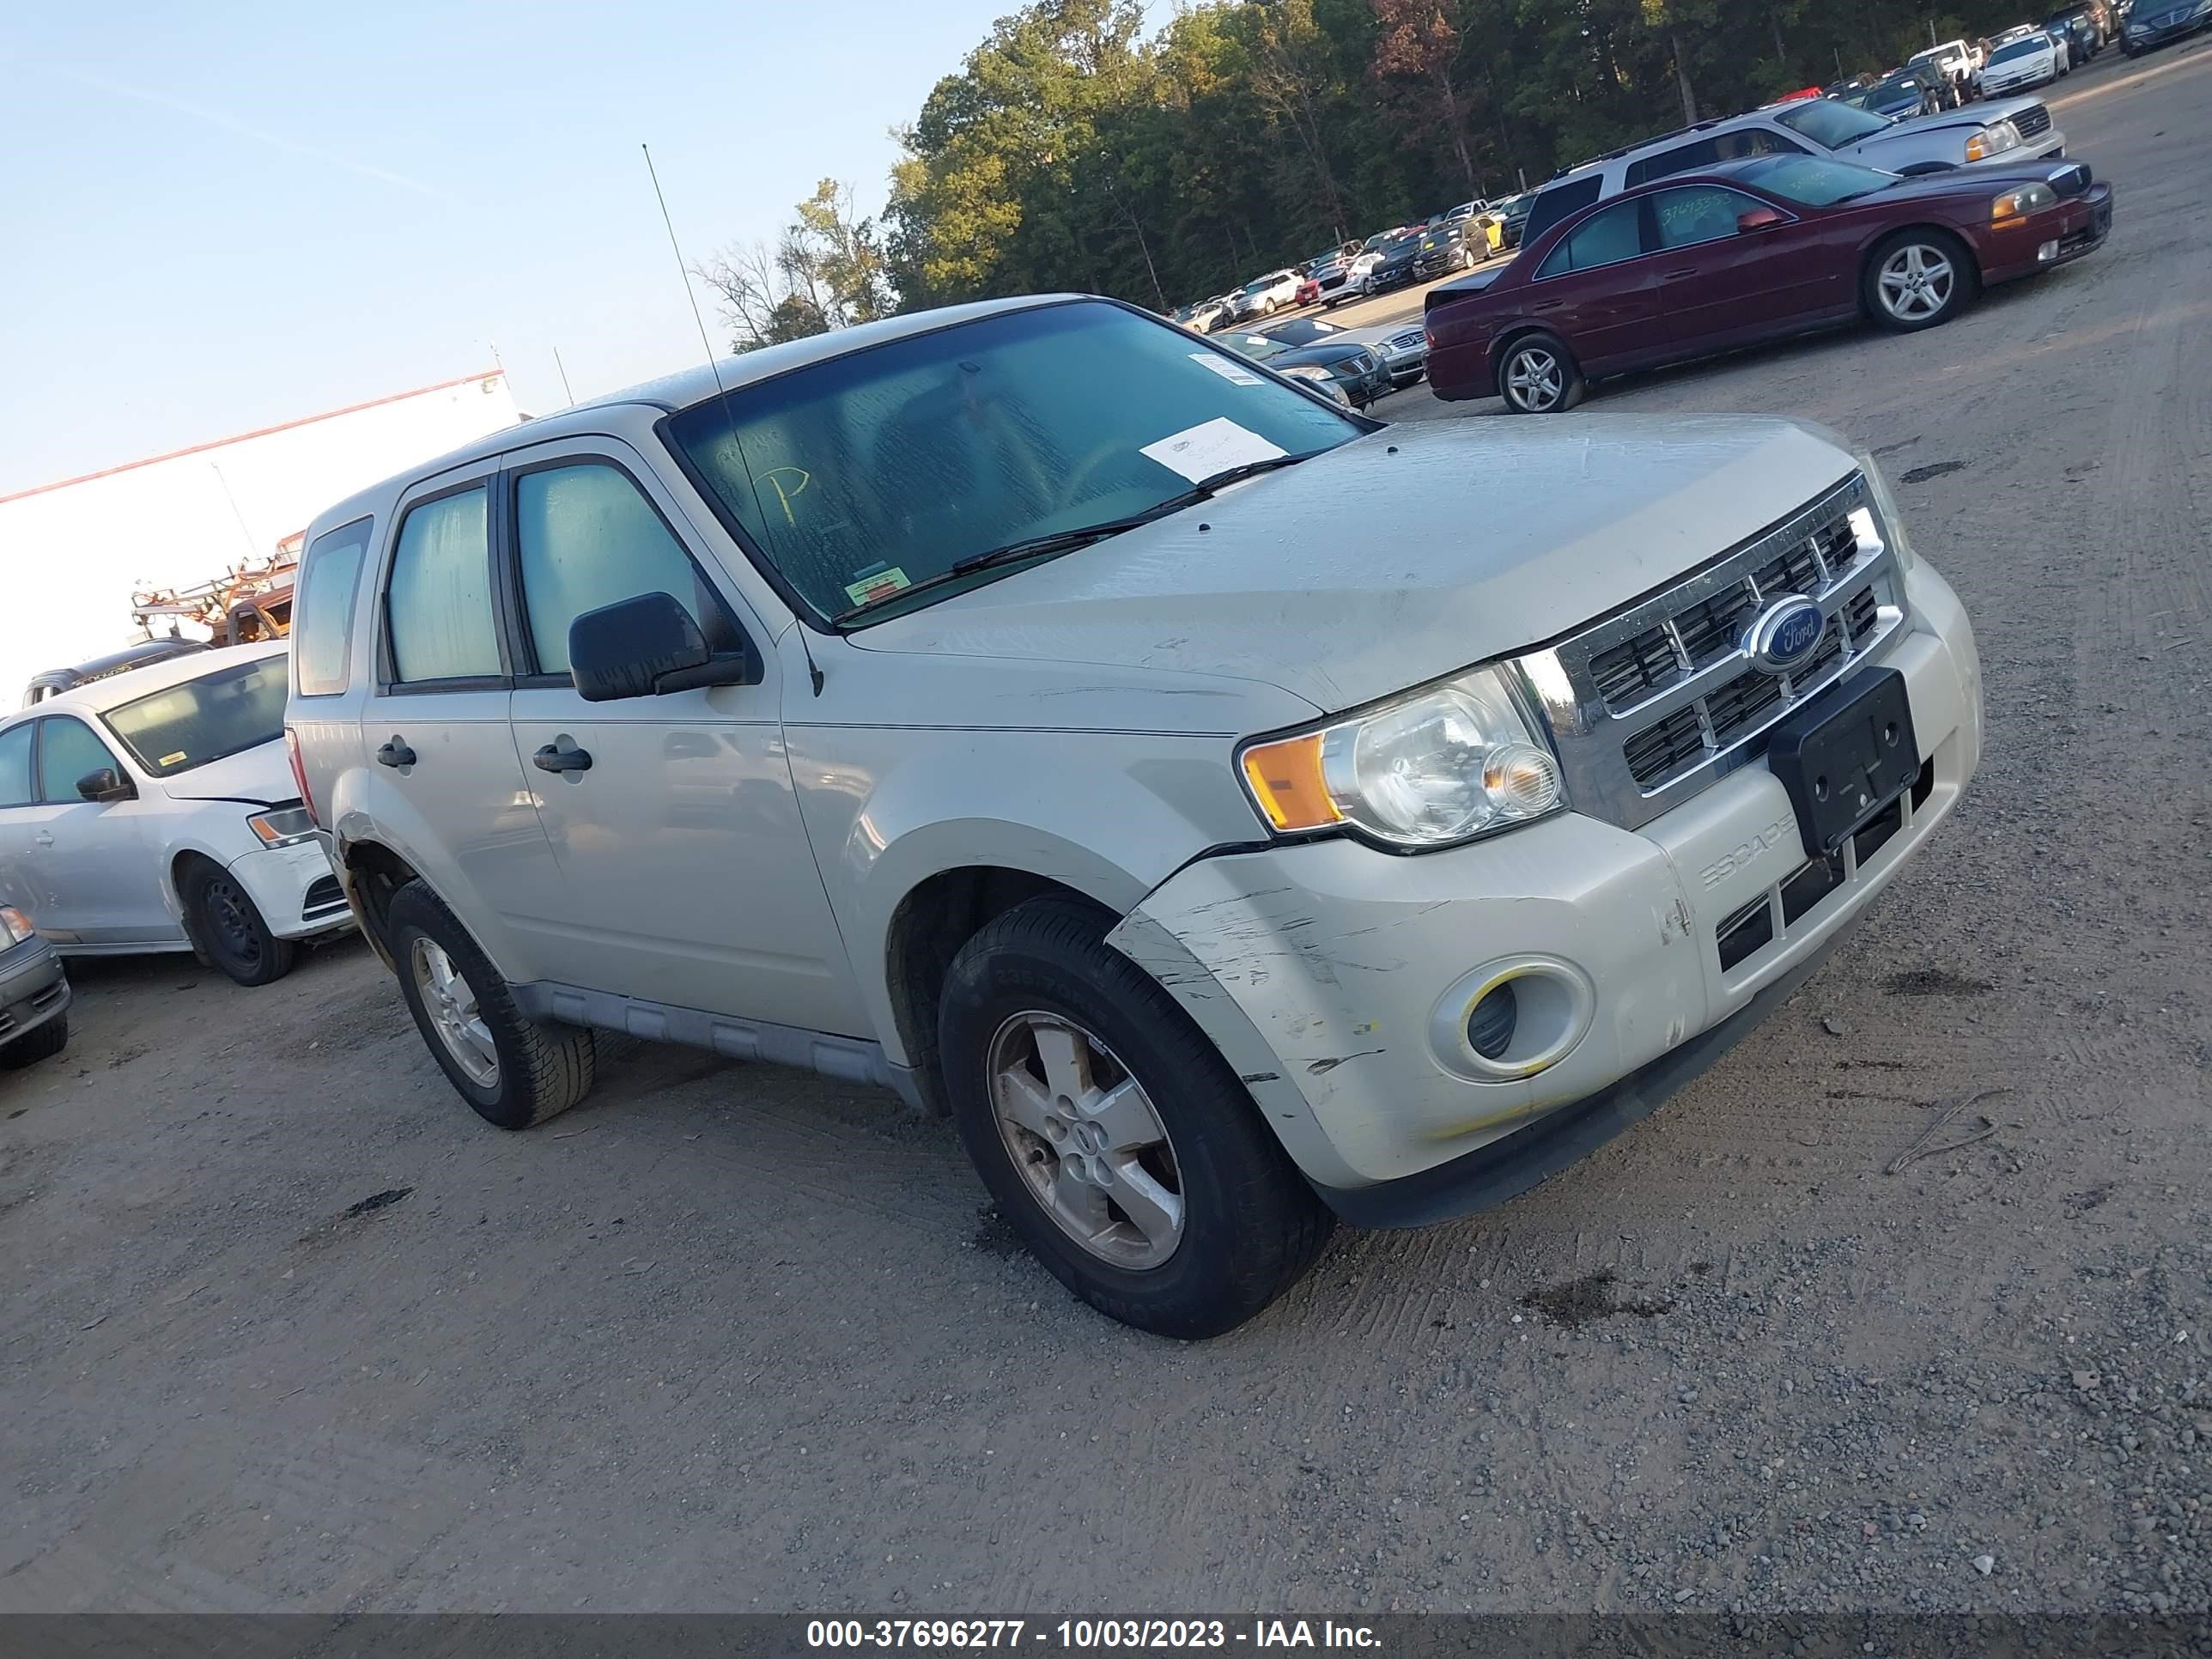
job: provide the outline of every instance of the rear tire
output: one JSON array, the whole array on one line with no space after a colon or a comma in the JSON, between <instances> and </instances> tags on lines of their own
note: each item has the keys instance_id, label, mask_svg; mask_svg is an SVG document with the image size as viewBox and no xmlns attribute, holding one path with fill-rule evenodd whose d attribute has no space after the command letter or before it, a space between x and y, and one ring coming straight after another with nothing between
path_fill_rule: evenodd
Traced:
<instances>
[{"instance_id":1,"label":"rear tire","mask_svg":"<svg viewBox=\"0 0 2212 1659\"><path fill-rule=\"evenodd\" d=\"M428 1048L456 1090L485 1121L501 1129L521 1130L544 1122L578 1103L590 1091L595 1075L595 1038L590 1030L531 1019L520 1011L506 981L456 918L428 886L417 878L401 887L390 901L386 927L404 998Z\"/></svg>"},{"instance_id":2,"label":"rear tire","mask_svg":"<svg viewBox=\"0 0 2212 1659\"><path fill-rule=\"evenodd\" d=\"M243 884L214 863L194 860L184 875L181 896L193 940L217 969L240 986L252 988L273 982L289 973L296 962L297 947L294 941L275 938Z\"/></svg>"},{"instance_id":3,"label":"rear tire","mask_svg":"<svg viewBox=\"0 0 2212 1659\"><path fill-rule=\"evenodd\" d=\"M1970 305L1978 291L1978 275L1971 252L1954 235L1935 228L1909 228L1883 239L1869 256L1860 280L1863 307L1876 325L1895 332L1915 332L1948 322Z\"/></svg>"},{"instance_id":4,"label":"rear tire","mask_svg":"<svg viewBox=\"0 0 2212 1659\"><path fill-rule=\"evenodd\" d=\"M1578 405L1587 395L1588 381L1570 349L1554 335L1540 331L1520 336L1510 343L1498 361L1498 386L1510 411L1522 414L1542 415L1565 412Z\"/></svg>"},{"instance_id":5,"label":"rear tire","mask_svg":"<svg viewBox=\"0 0 2212 1659\"><path fill-rule=\"evenodd\" d=\"M60 1054L65 1048L70 1033L66 1012L53 1018L31 1031L0 1047L0 1069L17 1070Z\"/></svg>"},{"instance_id":6,"label":"rear tire","mask_svg":"<svg viewBox=\"0 0 2212 1659\"><path fill-rule=\"evenodd\" d=\"M1231 1067L1158 982L1103 940L1107 925L1096 912L1061 899L1033 899L985 926L956 956L939 1006L939 1053L954 1119L972 1160L1008 1224L1067 1290L1113 1319L1164 1336L1194 1340L1224 1333L1259 1313L1304 1274L1334 1229L1334 1218L1299 1175Z\"/></svg>"}]
</instances>

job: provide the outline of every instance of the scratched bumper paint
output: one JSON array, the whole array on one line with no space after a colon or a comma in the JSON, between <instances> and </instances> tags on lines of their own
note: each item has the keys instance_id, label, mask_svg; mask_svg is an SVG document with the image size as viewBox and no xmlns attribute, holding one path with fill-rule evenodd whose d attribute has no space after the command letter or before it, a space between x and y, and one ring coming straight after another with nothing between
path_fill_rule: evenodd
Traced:
<instances>
[{"instance_id":1,"label":"scratched bumper paint","mask_svg":"<svg viewBox=\"0 0 2212 1659\"><path fill-rule=\"evenodd\" d=\"M1978 760L1982 740L1979 671L1970 627L1949 588L1923 564L1908 575L1916 623L1887 660L1905 676L1923 752L1935 760L1935 790L1908 826L1783 941L1731 973L1719 966L1717 926L1804 861L1783 787L1761 765L1747 766L1637 833L1572 814L1467 847L1409 859L1339 839L1200 860L1156 890L1112 934L1111 942L1158 977L1224 1052L1301 1169L1324 1187L1355 1187L1400 1178L1503 1139L1539 1116L1595 1093L1734 1012L1862 912L1949 814ZM1595 1015L1585 1036L1560 1062L1530 1079L1476 1083L1448 1069L1431 1045L1431 1026L1443 995L1482 963L1524 952L1561 957L1583 969L1596 989Z\"/></svg>"}]
</instances>

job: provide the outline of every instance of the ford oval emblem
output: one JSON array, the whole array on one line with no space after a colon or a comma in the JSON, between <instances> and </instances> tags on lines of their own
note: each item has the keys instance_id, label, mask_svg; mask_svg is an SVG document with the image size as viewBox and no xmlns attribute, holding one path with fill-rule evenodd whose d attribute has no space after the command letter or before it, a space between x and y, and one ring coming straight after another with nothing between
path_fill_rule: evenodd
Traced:
<instances>
[{"instance_id":1,"label":"ford oval emblem","mask_svg":"<svg viewBox=\"0 0 2212 1659\"><path fill-rule=\"evenodd\" d=\"M1790 595L1774 601L1760 611L1745 634L1742 647L1756 666L1770 673L1787 674L1803 665L1817 651L1826 633L1826 619L1818 605L1802 595Z\"/></svg>"}]
</instances>

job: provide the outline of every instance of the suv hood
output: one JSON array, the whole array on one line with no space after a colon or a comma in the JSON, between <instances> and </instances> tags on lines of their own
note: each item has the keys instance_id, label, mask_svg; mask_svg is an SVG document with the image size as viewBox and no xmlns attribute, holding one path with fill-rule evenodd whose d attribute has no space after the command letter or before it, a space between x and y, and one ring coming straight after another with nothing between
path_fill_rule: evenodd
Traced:
<instances>
[{"instance_id":1,"label":"suv hood","mask_svg":"<svg viewBox=\"0 0 2212 1659\"><path fill-rule=\"evenodd\" d=\"M2026 96L2010 99L1990 99L1954 110L1897 121L1890 127L1833 153L1844 160L1857 157L1878 167L1881 155L1899 140L1914 139L1942 131L1956 130L1962 141L1976 131L2040 104L2041 99Z\"/></svg>"},{"instance_id":2,"label":"suv hood","mask_svg":"<svg viewBox=\"0 0 2212 1659\"><path fill-rule=\"evenodd\" d=\"M202 765L156 783L171 799L183 801L234 800L262 807L298 799L298 787L292 776L283 740L279 738Z\"/></svg>"},{"instance_id":3,"label":"suv hood","mask_svg":"<svg viewBox=\"0 0 2212 1659\"><path fill-rule=\"evenodd\" d=\"M848 637L860 649L1074 663L1238 678L1276 685L1331 714L1562 635L1687 572L1787 515L1851 473L1852 458L1819 429L1778 418L1576 416L1561 420L1492 418L1396 426L1223 492L1216 500Z\"/></svg>"}]
</instances>

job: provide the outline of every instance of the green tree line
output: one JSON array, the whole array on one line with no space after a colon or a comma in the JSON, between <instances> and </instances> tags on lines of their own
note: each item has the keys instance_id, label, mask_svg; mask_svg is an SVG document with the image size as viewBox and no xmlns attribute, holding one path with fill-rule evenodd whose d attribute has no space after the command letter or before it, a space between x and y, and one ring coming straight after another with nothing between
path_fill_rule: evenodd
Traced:
<instances>
[{"instance_id":1,"label":"green tree line","mask_svg":"<svg viewBox=\"0 0 2212 1659\"><path fill-rule=\"evenodd\" d=\"M1234 0L1182 10L1148 37L1138 0L1040 0L1000 20L898 133L902 149L880 222L854 216L849 191L826 180L780 243L725 256L698 272L720 290L741 349L899 310L1024 292L1080 289L1164 309L1470 198L1498 198L1592 155L1692 120L1754 106L1787 91L1888 67L1935 40L1983 35L2021 19L2005 0Z\"/></svg>"}]
</instances>

